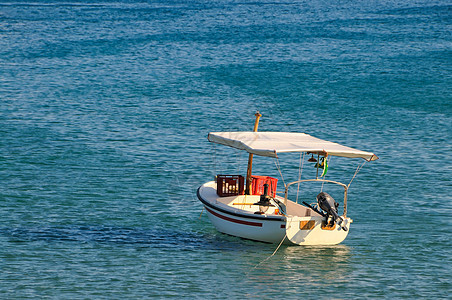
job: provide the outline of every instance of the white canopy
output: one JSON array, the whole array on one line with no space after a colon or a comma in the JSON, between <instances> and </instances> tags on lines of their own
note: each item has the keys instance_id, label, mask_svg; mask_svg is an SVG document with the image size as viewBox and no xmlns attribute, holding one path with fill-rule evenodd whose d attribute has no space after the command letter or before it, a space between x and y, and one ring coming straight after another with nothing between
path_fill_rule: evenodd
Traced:
<instances>
[{"instance_id":1,"label":"white canopy","mask_svg":"<svg viewBox=\"0 0 452 300\"><path fill-rule=\"evenodd\" d=\"M277 153L298 152L305 152L322 155L328 155L352 158L362 158L368 161L372 161L378 159L376 155L370 152L363 151L344 146L339 144L319 139L303 133L277 132L213 132L208 134L208 141L243 150L256 155L271 157L277 157Z\"/></svg>"}]
</instances>

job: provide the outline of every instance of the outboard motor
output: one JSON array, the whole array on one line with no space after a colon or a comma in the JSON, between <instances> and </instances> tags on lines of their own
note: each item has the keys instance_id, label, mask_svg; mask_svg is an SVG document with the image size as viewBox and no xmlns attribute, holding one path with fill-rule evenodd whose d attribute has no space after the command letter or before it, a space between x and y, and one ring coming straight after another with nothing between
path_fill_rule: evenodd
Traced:
<instances>
[{"instance_id":1,"label":"outboard motor","mask_svg":"<svg viewBox=\"0 0 452 300\"><path fill-rule=\"evenodd\" d=\"M340 226L343 220L342 218L338 216L337 209L339 205L328 193L322 192L317 195L317 201L319 206L322 210L326 212L326 220L328 221L330 215L332 217L333 225L335 221L339 226ZM341 226L344 231L347 231L347 228L345 226Z\"/></svg>"}]
</instances>

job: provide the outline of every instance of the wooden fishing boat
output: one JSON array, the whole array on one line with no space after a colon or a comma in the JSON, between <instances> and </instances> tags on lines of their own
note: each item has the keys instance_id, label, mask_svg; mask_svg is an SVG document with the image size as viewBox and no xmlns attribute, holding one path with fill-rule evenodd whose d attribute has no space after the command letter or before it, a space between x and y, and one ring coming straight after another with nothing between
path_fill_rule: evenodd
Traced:
<instances>
[{"instance_id":1,"label":"wooden fishing boat","mask_svg":"<svg viewBox=\"0 0 452 300\"><path fill-rule=\"evenodd\" d=\"M208 141L246 151L249 155L247 173L245 178L240 175L217 175L214 181L207 182L198 188L197 195L199 199L203 204L209 219L218 231L230 235L252 240L271 243L280 243L300 245L332 245L341 243L347 236L352 219L347 216L347 196L349 187L357 173L364 163L359 166L349 184L326 179L325 175L328 169L328 161L333 156L364 159L364 162L379 159L376 155L372 153L351 148L335 143L319 139L304 133L280 132L257 132L260 114L256 113L256 118L253 132L212 132L208 134ZM312 157L308 161L316 161L316 174L314 178L299 180L284 184L284 194L277 195L278 178L252 175L253 155L263 156L278 159L278 154L293 152L302 153ZM304 201L300 203L288 199L289 188L297 185L314 182L321 183L322 191L316 195L316 204L310 204ZM339 216L338 209L339 204L329 194L323 191L323 185L328 185L332 184L343 188L343 213Z\"/></svg>"}]
</instances>

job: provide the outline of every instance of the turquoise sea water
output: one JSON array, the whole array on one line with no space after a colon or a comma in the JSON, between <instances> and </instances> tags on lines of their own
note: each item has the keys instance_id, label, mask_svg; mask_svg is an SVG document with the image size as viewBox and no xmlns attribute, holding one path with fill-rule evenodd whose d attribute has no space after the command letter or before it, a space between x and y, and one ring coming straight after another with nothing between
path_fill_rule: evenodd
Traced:
<instances>
[{"instance_id":1,"label":"turquoise sea water","mask_svg":"<svg viewBox=\"0 0 452 300\"><path fill-rule=\"evenodd\" d=\"M274 298L447 298L451 293L451 225L452 39L452 6L449 1L199 1L0 1L0 298L112 299L169 298L267 299ZM252 130L255 110L262 112L260 131L299 131L378 154L380 160L366 164L350 188L348 214L354 221L348 237L341 245L330 247L282 247L269 258L277 246L243 240L218 233L209 222L196 195L197 187L222 171L243 173L246 157L207 142L208 131ZM260 174L278 176L273 161L255 159L255 170ZM288 176L297 176L298 156L281 163ZM350 180L353 174L336 170L332 161L329 173ZM359 160L348 166L355 168Z\"/></svg>"}]
</instances>

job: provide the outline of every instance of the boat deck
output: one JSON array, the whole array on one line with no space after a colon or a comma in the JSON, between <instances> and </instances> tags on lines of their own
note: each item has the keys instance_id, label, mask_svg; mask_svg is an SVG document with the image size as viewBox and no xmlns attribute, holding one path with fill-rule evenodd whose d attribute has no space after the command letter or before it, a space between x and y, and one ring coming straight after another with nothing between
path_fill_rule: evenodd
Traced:
<instances>
[{"instance_id":1,"label":"boat deck","mask_svg":"<svg viewBox=\"0 0 452 300\"><path fill-rule=\"evenodd\" d=\"M220 205L226 207L244 211L251 213L259 212L259 205L255 205L260 199L260 195L241 195L222 197L218 196L216 192L216 184L213 180L203 185L203 194L206 200ZM296 203L288 199L287 204L287 215L292 216L306 217L309 216L320 216L318 213L311 209L302 205ZM277 207L270 206L266 213L264 214L269 216L274 215L281 215ZM284 198L277 195L275 198L283 203Z\"/></svg>"}]
</instances>

